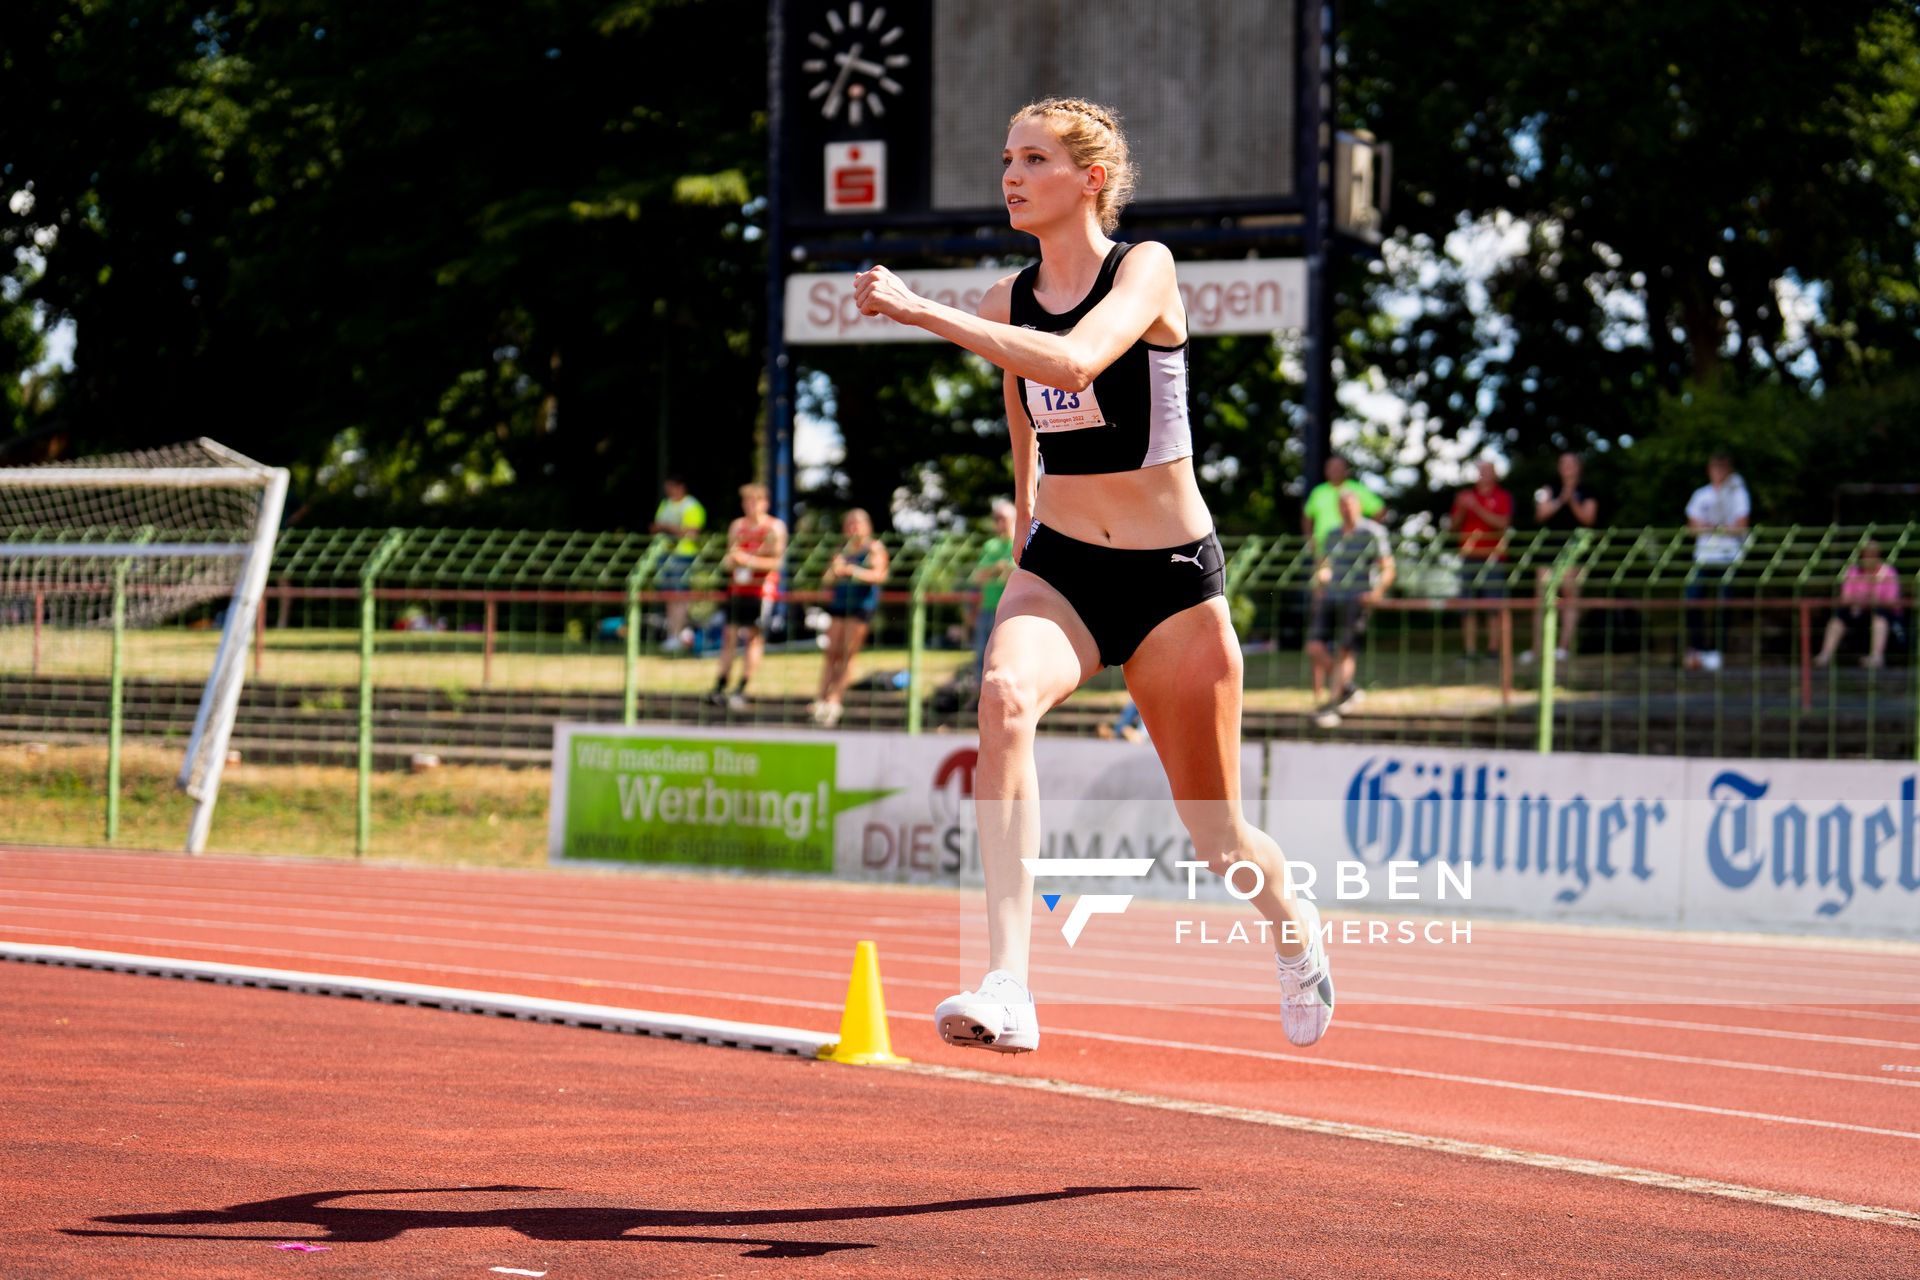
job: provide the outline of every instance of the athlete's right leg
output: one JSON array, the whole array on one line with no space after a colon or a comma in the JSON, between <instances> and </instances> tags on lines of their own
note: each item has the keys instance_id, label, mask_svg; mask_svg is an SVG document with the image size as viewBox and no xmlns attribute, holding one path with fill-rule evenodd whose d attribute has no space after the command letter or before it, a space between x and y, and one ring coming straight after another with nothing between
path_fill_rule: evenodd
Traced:
<instances>
[{"instance_id":1,"label":"athlete's right leg","mask_svg":"<svg viewBox=\"0 0 1920 1280\"><path fill-rule=\"evenodd\" d=\"M980 751L975 773L976 812L987 898L990 969L1004 970L1026 983L1032 914L1032 880L1019 859L1037 853L1040 837L1034 740L1038 719L1100 669L1098 648L1084 623L1060 592L1033 573L1016 570L1000 602L985 661L978 712Z\"/></svg>"},{"instance_id":2,"label":"athlete's right leg","mask_svg":"<svg viewBox=\"0 0 1920 1280\"><path fill-rule=\"evenodd\" d=\"M946 1043L1005 1052L1028 1052L1039 1047L1038 1019L1027 983L1033 880L1019 860L1039 849L1038 784L1034 761L1034 735L1038 719L1099 668L1097 646L1077 614L1058 591L1032 572L1016 571L1002 599L986 655L979 707L980 750L974 777L977 824L986 891L990 957L988 974L976 989L943 1000L935 1010L936 1026Z\"/></svg>"}]
</instances>

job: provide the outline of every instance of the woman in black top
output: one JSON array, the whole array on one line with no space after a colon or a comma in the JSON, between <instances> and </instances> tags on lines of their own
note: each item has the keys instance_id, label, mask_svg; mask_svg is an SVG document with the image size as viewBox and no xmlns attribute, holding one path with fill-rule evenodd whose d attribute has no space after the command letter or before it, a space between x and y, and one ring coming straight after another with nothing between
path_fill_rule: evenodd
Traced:
<instances>
[{"instance_id":1,"label":"woman in black top","mask_svg":"<svg viewBox=\"0 0 1920 1280\"><path fill-rule=\"evenodd\" d=\"M1039 263L994 285L974 315L918 297L884 266L860 274L856 286L860 310L924 328L1001 366L1012 440L1018 528L1028 529L989 643L979 709L980 748L974 791L988 903L991 970L979 989L942 1002L935 1019L947 1042L1017 1053L1038 1046L1038 1028L1027 983L1033 885L1019 858L1039 852L1034 738L1038 719L1105 665L1122 666L1196 851L1217 873L1245 860L1265 877L1251 901L1273 925L1286 1034L1297 1045L1317 1041L1332 1018L1333 991L1313 903L1284 893L1284 858L1272 839L1245 821L1239 788L1242 657L1223 596L1221 552L1195 479L1186 406L1186 318L1170 253L1161 243L1118 244L1110 238L1133 181L1125 139L1110 110L1080 99L1047 99L1014 115L1003 153L1002 193L1011 225L1039 241Z\"/></svg>"},{"instance_id":2,"label":"woman in black top","mask_svg":"<svg viewBox=\"0 0 1920 1280\"><path fill-rule=\"evenodd\" d=\"M830 620L818 696L809 707L810 719L828 729L837 725L843 713L843 698L852 676L852 665L869 634L889 567L889 554L883 542L874 535L870 514L863 508L851 508L842 519L845 542L822 576L822 585L832 591L826 610Z\"/></svg>"}]
</instances>

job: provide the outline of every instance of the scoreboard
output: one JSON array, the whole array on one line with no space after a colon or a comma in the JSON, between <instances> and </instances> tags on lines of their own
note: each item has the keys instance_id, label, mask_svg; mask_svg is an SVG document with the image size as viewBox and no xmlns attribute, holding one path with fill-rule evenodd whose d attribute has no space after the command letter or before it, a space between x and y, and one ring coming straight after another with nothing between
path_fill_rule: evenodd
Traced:
<instances>
[{"instance_id":1,"label":"scoreboard","mask_svg":"<svg viewBox=\"0 0 1920 1280\"><path fill-rule=\"evenodd\" d=\"M1289 213L1302 208L1298 159L1300 13L1296 0L1024 0L1017 3L972 0L778 0L775 49L783 218L790 227L822 231L908 227L1005 225L999 192L1000 156L1009 116L1032 99L1079 96L1114 108L1121 116L1139 178L1131 211L1135 217Z\"/></svg>"}]
</instances>

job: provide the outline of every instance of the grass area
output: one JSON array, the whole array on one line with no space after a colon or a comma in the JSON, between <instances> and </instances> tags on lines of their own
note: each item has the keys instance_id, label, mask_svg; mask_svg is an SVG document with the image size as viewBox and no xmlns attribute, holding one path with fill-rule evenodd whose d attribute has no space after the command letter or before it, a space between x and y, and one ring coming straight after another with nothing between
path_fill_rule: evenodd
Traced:
<instances>
[{"instance_id":1,"label":"grass area","mask_svg":"<svg viewBox=\"0 0 1920 1280\"><path fill-rule=\"evenodd\" d=\"M377 686L471 691L485 689L619 693L623 689L625 650L618 641L568 640L552 633L501 633L488 675L478 635L453 633L381 633L372 672ZM1373 658L1361 673L1381 711L1471 713L1498 709L1497 671L1486 666L1470 671L1448 664L1429 672L1390 653ZM257 678L262 682L356 687L359 680L358 633L348 629L270 630ZM129 634L123 665L128 677L204 681L217 646L218 632L175 628ZM1275 711L1311 711L1305 657L1296 651L1252 653L1246 658L1247 707ZM43 642L39 674L100 678L109 669L110 637L102 631L48 633ZM698 693L710 688L718 664L712 655L682 657L643 652L636 668L639 689L659 693ZM766 654L754 688L765 695L813 695L823 658L816 649ZM923 653L923 678L931 688L972 662L970 651L931 648ZM874 673L906 670L909 654L903 646L875 646L863 651L856 663L855 680ZM31 644L13 628L0 630L0 675L31 672ZM1092 703L1125 702L1118 673L1108 671L1080 696Z\"/></svg>"},{"instance_id":2,"label":"grass area","mask_svg":"<svg viewBox=\"0 0 1920 1280\"><path fill-rule=\"evenodd\" d=\"M448 767L418 774L378 773L372 777L373 834L369 856L438 865L532 866L545 863L550 775L546 770L513 770L495 767ZM212 851L353 858L356 803L354 770L342 767L242 765L227 768L208 847ZM24 842L100 845L104 842L106 761L105 747L32 749L0 745L0 794L6 794L6 837ZM181 757L155 747L130 746L123 754L120 847L178 850L183 844L193 804L172 784Z\"/></svg>"},{"instance_id":3,"label":"grass area","mask_svg":"<svg viewBox=\"0 0 1920 1280\"><path fill-rule=\"evenodd\" d=\"M621 692L624 683L625 643L615 640L569 640L551 633L503 633L498 637L489 675L480 637L470 633L382 633L377 638L373 670L376 685L436 688ZM269 629L256 679L268 682L357 686L359 679L358 633L349 629ZM220 639L213 629L172 628L128 633L123 649L123 669L129 678L205 681ZM103 677L110 668L111 636L103 630L44 632L38 675ZM711 687L718 664L714 655L675 657L643 652L637 667L638 686L646 691L696 693ZM817 649L766 654L755 687L769 694L812 693L818 683L822 658ZM33 672L32 642L26 628L0 628L0 674L25 675ZM905 647L876 647L865 650L856 662L855 676L907 668ZM928 650L923 655L924 679L937 684L972 659L970 651Z\"/></svg>"}]
</instances>

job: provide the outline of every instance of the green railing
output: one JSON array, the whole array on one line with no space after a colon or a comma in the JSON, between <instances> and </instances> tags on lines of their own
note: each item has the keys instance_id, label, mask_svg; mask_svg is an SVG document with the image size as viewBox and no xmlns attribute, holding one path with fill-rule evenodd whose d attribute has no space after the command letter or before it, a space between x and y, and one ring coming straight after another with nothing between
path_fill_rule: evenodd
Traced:
<instances>
[{"instance_id":1,"label":"green railing","mask_svg":"<svg viewBox=\"0 0 1920 1280\"><path fill-rule=\"evenodd\" d=\"M1329 727L1315 721L1306 644L1319 566L1300 535L1224 537L1228 601L1246 653L1245 734L1255 737L1651 754L1910 759L1920 752L1914 604L1920 525L1845 528L1769 527L1750 531L1725 563L1697 564L1693 534L1670 528L1513 533L1491 559L1465 561L1450 534L1395 536L1396 585L1368 611L1358 679L1365 695ZM278 543L234 742L242 761L352 778L348 844L378 853L394 820L382 788L437 763L511 770L544 767L557 719L805 728L822 669L823 573L842 539L802 534L791 545L776 622L743 707L710 700L725 587L720 536L702 539L690 565L670 565L671 539L638 534L427 529L293 530ZM216 607L203 606L154 626L60 628L46 602L21 593L0 600L0 742L26 763L103 753L98 778L119 770L120 751L178 751L217 643ZM878 614L846 700L842 728L962 733L971 727L973 572L984 538L971 532L885 536L892 563ZM1834 662L1817 662L1846 575L1872 543L1898 579L1881 665L1861 665L1875 630L1869 621L1847 634ZM1122 674L1107 671L1047 718L1048 732L1099 733L1126 704ZM691 652L663 648L663 620L670 604L685 605L696 633ZM115 541L167 531L34 530L32 540ZM137 804L122 806L108 786L111 820L144 841ZM1469 653L1463 642L1469 619L1490 657ZM98 818L88 833L60 830L44 838L97 838ZM88 788L100 787L87 765L71 772Z\"/></svg>"}]
</instances>

